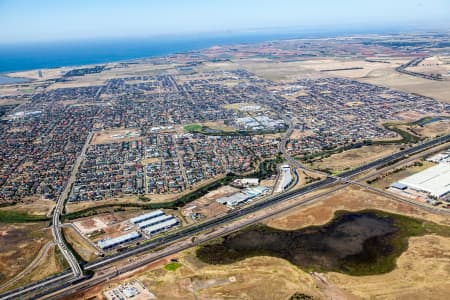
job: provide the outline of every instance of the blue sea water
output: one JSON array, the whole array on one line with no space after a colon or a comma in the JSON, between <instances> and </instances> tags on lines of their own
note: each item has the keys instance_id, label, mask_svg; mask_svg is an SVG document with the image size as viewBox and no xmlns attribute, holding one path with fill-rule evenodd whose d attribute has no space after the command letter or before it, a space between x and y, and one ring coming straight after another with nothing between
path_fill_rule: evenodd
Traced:
<instances>
[{"instance_id":1,"label":"blue sea water","mask_svg":"<svg viewBox=\"0 0 450 300\"><path fill-rule=\"evenodd\" d=\"M96 40L25 44L0 44L0 73L27 70L102 63L126 60L147 57L152 57L197 50L217 45L222 45L248 43L254 43L271 40L312 37L337 36L343 32L320 31L315 33L294 31L274 31L241 33L237 34L195 35L154 37L134 39Z\"/></svg>"},{"instance_id":2,"label":"blue sea water","mask_svg":"<svg viewBox=\"0 0 450 300\"><path fill-rule=\"evenodd\" d=\"M102 40L93 40L62 42L6 45L0 45L0 73L27 70L102 63L148 57L152 57L197 50L217 45L248 43L255 43L269 40L280 39L298 38L306 36L298 33L254 33L250 34L223 34L215 36L202 35L196 36L173 36L132 39Z\"/></svg>"}]
</instances>

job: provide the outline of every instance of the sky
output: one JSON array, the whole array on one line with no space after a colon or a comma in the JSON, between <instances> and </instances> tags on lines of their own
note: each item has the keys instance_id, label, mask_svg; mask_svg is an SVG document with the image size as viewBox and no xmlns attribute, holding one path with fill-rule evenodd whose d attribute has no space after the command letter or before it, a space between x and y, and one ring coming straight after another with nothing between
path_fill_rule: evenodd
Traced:
<instances>
[{"instance_id":1,"label":"sky","mask_svg":"<svg viewBox=\"0 0 450 300\"><path fill-rule=\"evenodd\" d=\"M140 37L176 34L180 35L213 32L233 33L263 28L283 28L294 27L304 31L349 28L374 29L383 27L420 29L427 30L450 30L450 0L293 0L145 0L0 0L0 43L12 43L105 38Z\"/></svg>"}]
</instances>

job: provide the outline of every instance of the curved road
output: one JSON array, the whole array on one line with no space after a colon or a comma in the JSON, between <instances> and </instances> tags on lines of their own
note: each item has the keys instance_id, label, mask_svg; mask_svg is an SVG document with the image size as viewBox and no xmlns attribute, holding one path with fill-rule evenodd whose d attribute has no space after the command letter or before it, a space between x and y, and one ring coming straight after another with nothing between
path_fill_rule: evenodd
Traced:
<instances>
[{"instance_id":1,"label":"curved road","mask_svg":"<svg viewBox=\"0 0 450 300\"><path fill-rule=\"evenodd\" d=\"M0 290L2 290L6 289L21 279L29 273L34 269L36 268L42 258L46 255L48 251L55 244L51 241L49 241L42 247L37 255L29 265L23 270L4 284L0 285Z\"/></svg>"}]
</instances>

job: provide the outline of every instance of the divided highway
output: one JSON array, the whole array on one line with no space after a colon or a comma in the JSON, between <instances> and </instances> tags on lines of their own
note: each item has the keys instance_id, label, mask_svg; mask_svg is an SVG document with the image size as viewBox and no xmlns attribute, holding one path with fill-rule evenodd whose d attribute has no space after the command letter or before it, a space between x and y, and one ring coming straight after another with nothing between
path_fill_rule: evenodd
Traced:
<instances>
[{"instance_id":1,"label":"divided highway","mask_svg":"<svg viewBox=\"0 0 450 300\"><path fill-rule=\"evenodd\" d=\"M225 224L273 205L311 192L315 190L330 186L333 184L341 182L350 182L350 178L356 175L373 168L387 165L410 155L424 150L450 141L450 135L446 135L417 145L386 157L372 162L341 174L337 176L329 176L324 180L310 184L299 189L280 194L241 209L235 210L224 216L204 222L200 224L184 228L178 231L125 251L88 264L84 265L84 269L94 271L118 261L147 251L166 246L173 242L219 226ZM43 281L0 295L0 299L12 299L21 298L31 291L36 291L50 283L53 283L60 279L60 281L57 286L51 288L52 292L68 285L74 280L73 276L68 277L67 273ZM58 215L57 220L54 220L54 224L59 224L59 215L61 212L61 207L56 207L54 217ZM74 272L75 277L81 276L81 268L79 275ZM42 295L51 291L46 290Z\"/></svg>"}]
</instances>

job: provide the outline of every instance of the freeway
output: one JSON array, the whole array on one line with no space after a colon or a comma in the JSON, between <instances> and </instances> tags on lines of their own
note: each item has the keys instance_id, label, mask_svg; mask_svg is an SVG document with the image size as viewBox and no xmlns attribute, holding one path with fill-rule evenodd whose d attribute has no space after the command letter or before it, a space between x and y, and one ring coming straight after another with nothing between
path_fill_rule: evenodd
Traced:
<instances>
[{"instance_id":1,"label":"freeway","mask_svg":"<svg viewBox=\"0 0 450 300\"><path fill-rule=\"evenodd\" d=\"M185 228L171 234L156 239L152 241L105 258L95 262L89 263L84 266L85 269L94 271L118 261L147 251L166 246L174 242L207 230L215 228L230 222L252 214L263 209L290 199L312 192L312 191L332 186L333 184L343 182L348 184L352 182L351 177L373 168L378 168L395 162L410 155L424 150L450 141L450 135L446 135L420 144L359 167L336 176L329 176L325 179L321 181L313 183L304 187L268 198L264 200L238 210L234 210L228 214L215 219L209 220L199 224ZM22 291L15 291L9 292L7 298L2 298L6 295L0 295L1 299L13 299L26 294L27 289L33 288L33 285L21 289ZM61 286L67 286L67 280L62 278ZM45 286L45 281L42 282L41 286ZM11 293L14 297L10 297Z\"/></svg>"}]
</instances>

